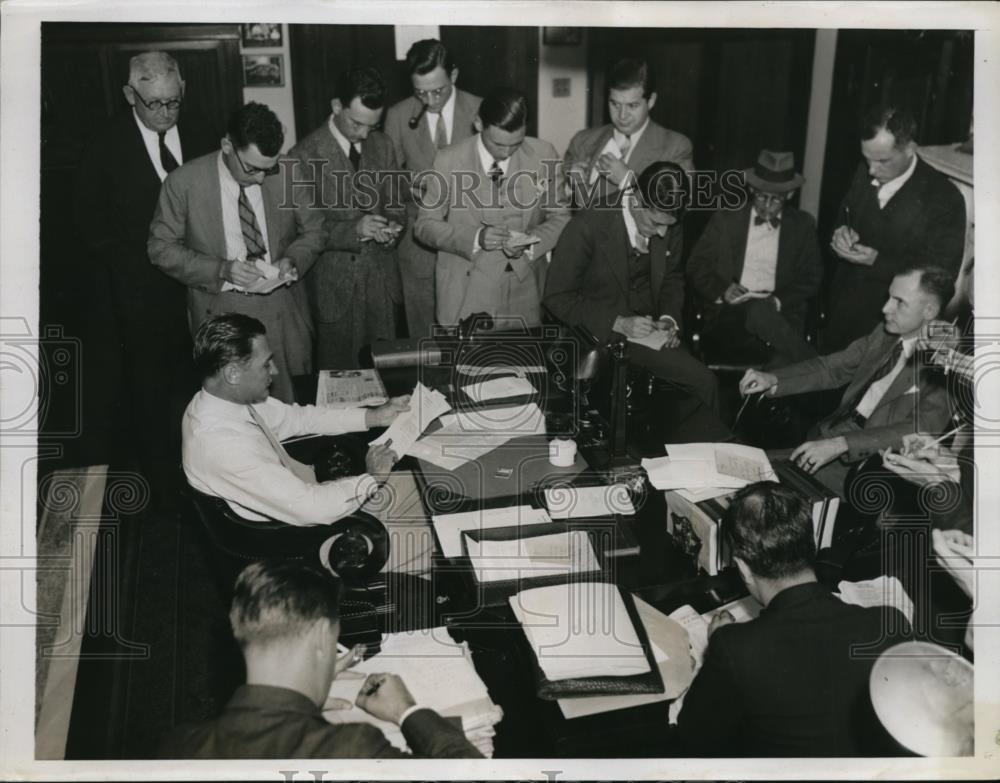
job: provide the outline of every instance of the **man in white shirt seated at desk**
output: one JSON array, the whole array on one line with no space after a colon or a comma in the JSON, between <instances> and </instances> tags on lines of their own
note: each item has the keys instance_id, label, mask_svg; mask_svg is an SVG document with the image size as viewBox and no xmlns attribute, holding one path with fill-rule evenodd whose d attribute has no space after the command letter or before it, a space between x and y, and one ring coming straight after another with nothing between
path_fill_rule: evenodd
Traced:
<instances>
[{"instance_id":1,"label":"man in white shirt seated at desk","mask_svg":"<svg viewBox=\"0 0 1000 783\"><path fill-rule=\"evenodd\" d=\"M195 337L194 359L203 384L186 409L182 426L184 471L191 486L200 492L225 499L236 514L251 520L275 519L293 525L329 524L355 511L385 482L397 459L389 443L368 448L365 474L317 484L314 468L292 459L279 441L300 435L336 435L389 425L401 411L408 409L409 396L396 398L377 408L339 410L286 404L268 395L272 377L277 374L262 322L247 315L229 313L210 318L201 325Z\"/></svg>"},{"instance_id":2,"label":"man in white shirt seated at desk","mask_svg":"<svg viewBox=\"0 0 1000 783\"><path fill-rule=\"evenodd\" d=\"M337 646L340 631L338 583L320 570L295 562L257 562L246 567L237 580L229 619L246 661L247 683L238 687L219 717L204 724L175 726L162 740L157 754L161 758L227 759L358 758L398 758L410 755L392 746L378 727L361 722L332 724L325 720L320 710L349 707L336 699L327 704L331 684L337 676L361 678L361 674L344 671L361 660L364 648L360 644L338 659ZM378 719L399 725L410 749L418 756L437 758L482 758L460 728L431 709L417 705L403 680L396 674L372 673L361 686L355 705Z\"/></svg>"}]
</instances>

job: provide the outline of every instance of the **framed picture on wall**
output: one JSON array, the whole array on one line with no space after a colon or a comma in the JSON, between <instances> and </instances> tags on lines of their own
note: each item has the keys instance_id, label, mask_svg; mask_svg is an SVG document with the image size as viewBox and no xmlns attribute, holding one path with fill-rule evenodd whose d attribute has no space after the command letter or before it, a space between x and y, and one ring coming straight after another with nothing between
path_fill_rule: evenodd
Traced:
<instances>
[{"instance_id":1,"label":"framed picture on wall","mask_svg":"<svg viewBox=\"0 0 1000 783\"><path fill-rule=\"evenodd\" d=\"M282 55L243 55L243 61L244 83L246 87L279 87L284 85L284 67Z\"/></svg>"},{"instance_id":2,"label":"framed picture on wall","mask_svg":"<svg viewBox=\"0 0 1000 783\"><path fill-rule=\"evenodd\" d=\"M576 27L543 27L543 43L546 45L579 45L582 41L582 28Z\"/></svg>"},{"instance_id":3,"label":"framed picture on wall","mask_svg":"<svg viewBox=\"0 0 1000 783\"><path fill-rule=\"evenodd\" d=\"M251 23L249 24L241 24L241 40L243 48L274 47L281 47L283 43L281 24L259 23Z\"/></svg>"}]
</instances>

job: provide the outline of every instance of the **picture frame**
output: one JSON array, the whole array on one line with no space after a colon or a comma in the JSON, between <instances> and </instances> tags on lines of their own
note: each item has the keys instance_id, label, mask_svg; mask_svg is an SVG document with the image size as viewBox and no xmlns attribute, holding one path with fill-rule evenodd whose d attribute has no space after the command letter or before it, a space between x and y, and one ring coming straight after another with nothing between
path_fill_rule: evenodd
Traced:
<instances>
[{"instance_id":1,"label":"picture frame","mask_svg":"<svg viewBox=\"0 0 1000 783\"><path fill-rule=\"evenodd\" d=\"M284 86L284 59L282 54L255 54L242 56L243 63L244 85L248 87L279 87Z\"/></svg>"},{"instance_id":2,"label":"picture frame","mask_svg":"<svg viewBox=\"0 0 1000 783\"><path fill-rule=\"evenodd\" d=\"M241 41L243 48L261 48L270 47L279 48L283 46L283 32L281 23L246 23L240 25Z\"/></svg>"},{"instance_id":3,"label":"picture frame","mask_svg":"<svg viewBox=\"0 0 1000 783\"><path fill-rule=\"evenodd\" d=\"M577 27L543 27L543 42L545 45L562 46L575 46L582 44L583 32L583 28Z\"/></svg>"}]
</instances>

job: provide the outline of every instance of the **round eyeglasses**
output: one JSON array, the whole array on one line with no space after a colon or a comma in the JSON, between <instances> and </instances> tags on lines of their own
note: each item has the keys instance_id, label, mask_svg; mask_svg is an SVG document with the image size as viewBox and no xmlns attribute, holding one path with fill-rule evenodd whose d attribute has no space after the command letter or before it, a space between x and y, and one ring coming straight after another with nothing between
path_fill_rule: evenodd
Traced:
<instances>
[{"instance_id":1,"label":"round eyeglasses","mask_svg":"<svg viewBox=\"0 0 1000 783\"><path fill-rule=\"evenodd\" d=\"M180 107L182 103L182 98L178 98L165 101L159 100L146 101L139 92L137 88L130 84L129 86L142 105L149 110L154 112L163 110L172 111Z\"/></svg>"},{"instance_id":2,"label":"round eyeglasses","mask_svg":"<svg viewBox=\"0 0 1000 783\"><path fill-rule=\"evenodd\" d=\"M448 84L433 90L422 90L414 89L414 95L422 100L427 100L436 99L442 96L452 85Z\"/></svg>"}]
</instances>

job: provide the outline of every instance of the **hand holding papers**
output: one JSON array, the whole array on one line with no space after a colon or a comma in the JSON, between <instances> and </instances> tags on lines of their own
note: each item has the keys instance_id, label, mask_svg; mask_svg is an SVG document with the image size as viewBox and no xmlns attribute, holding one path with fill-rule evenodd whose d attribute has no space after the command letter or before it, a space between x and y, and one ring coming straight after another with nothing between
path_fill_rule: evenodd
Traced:
<instances>
[{"instance_id":1,"label":"hand holding papers","mask_svg":"<svg viewBox=\"0 0 1000 783\"><path fill-rule=\"evenodd\" d=\"M297 272L293 266L290 274L283 274L277 265L267 263L263 258L257 258L252 262L254 267L263 275L251 285L247 287L236 285L228 281L224 282L221 288L222 291L236 291L261 295L268 294L280 286L288 284L298 279Z\"/></svg>"},{"instance_id":2,"label":"hand holding papers","mask_svg":"<svg viewBox=\"0 0 1000 783\"><path fill-rule=\"evenodd\" d=\"M401 458L411 453L412 447L427 426L444 413L451 409L445 397L440 392L429 389L418 382L411 397L410 409L399 414L383 435L371 442L371 445L379 445L391 441L393 451Z\"/></svg>"},{"instance_id":3,"label":"hand holding papers","mask_svg":"<svg viewBox=\"0 0 1000 783\"><path fill-rule=\"evenodd\" d=\"M529 247L542 241L540 237L511 229L509 237L506 242L507 247L513 249L524 247Z\"/></svg>"},{"instance_id":4,"label":"hand holding papers","mask_svg":"<svg viewBox=\"0 0 1000 783\"><path fill-rule=\"evenodd\" d=\"M709 488L739 488L756 481L778 479L762 449L727 443L699 443L695 444L666 444L667 457L642 460L642 466L647 472L650 481L656 489L665 490L679 489L694 490Z\"/></svg>"}]
</instances>

